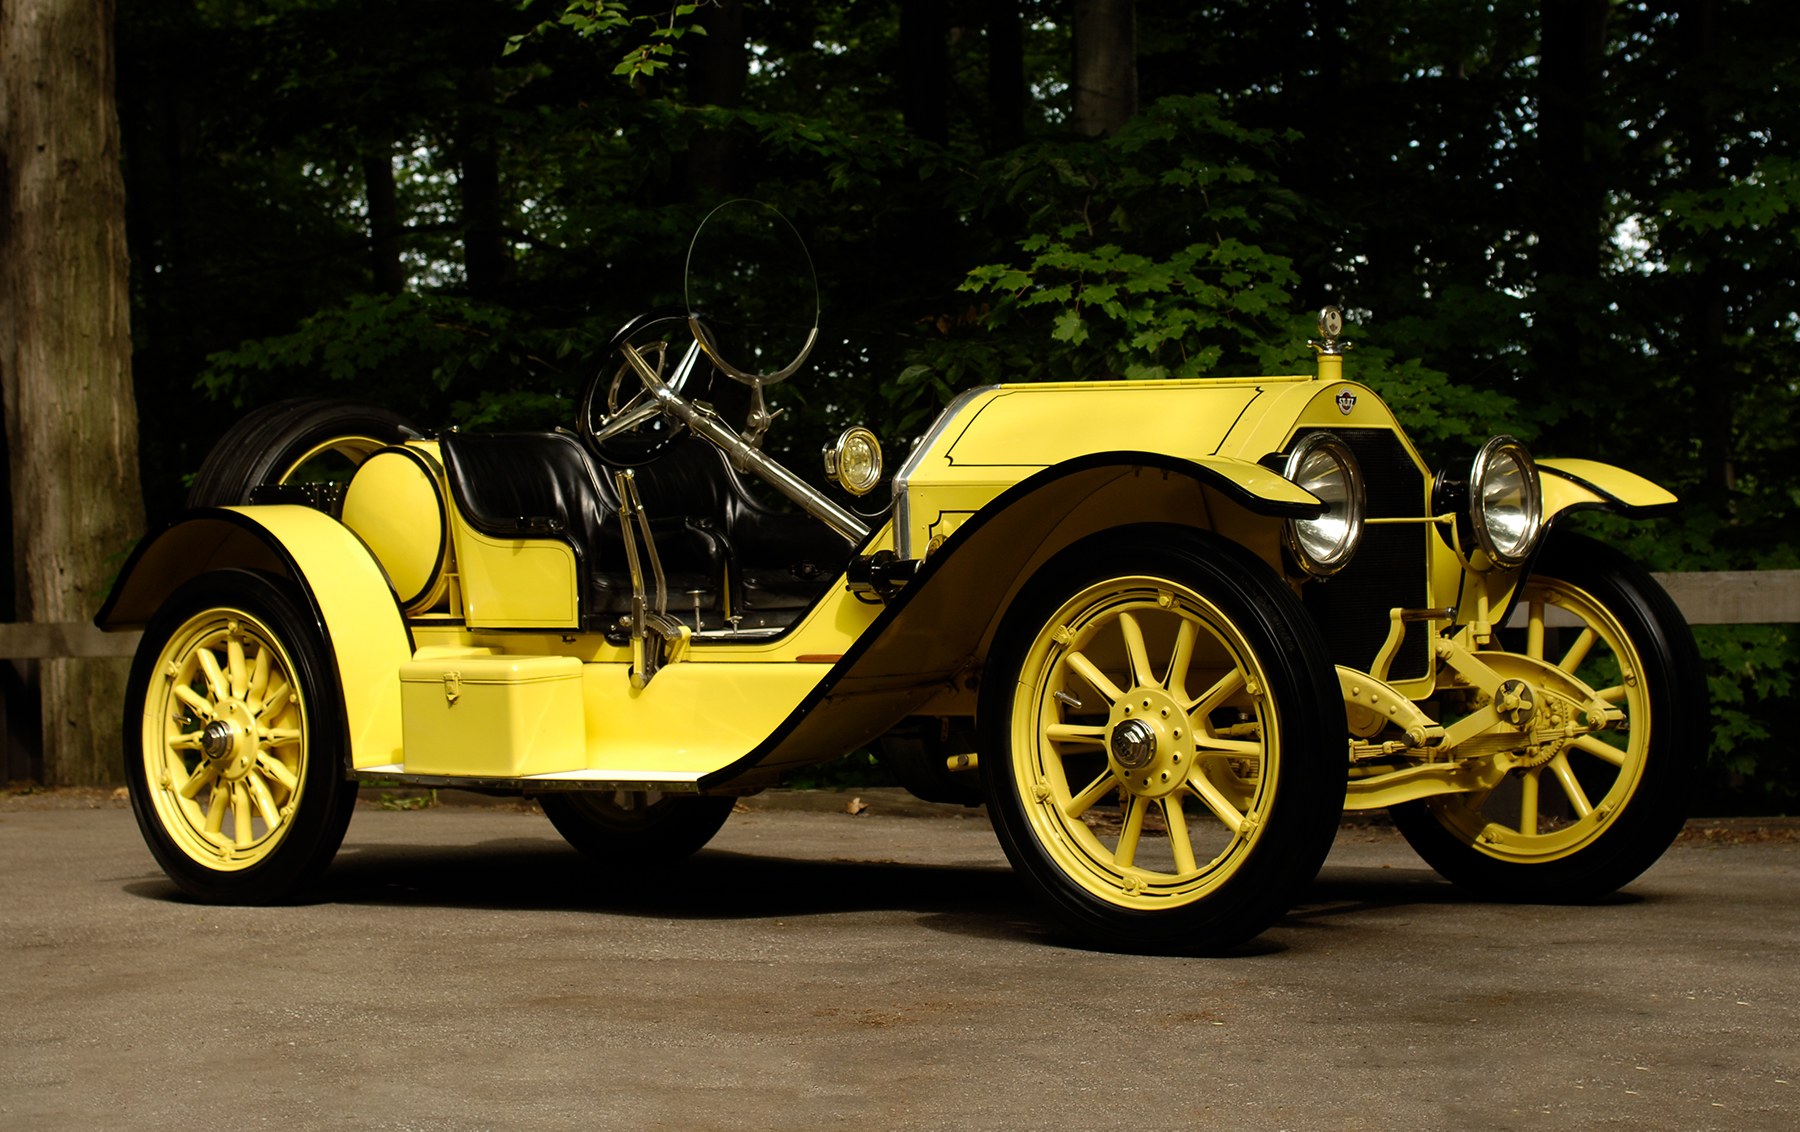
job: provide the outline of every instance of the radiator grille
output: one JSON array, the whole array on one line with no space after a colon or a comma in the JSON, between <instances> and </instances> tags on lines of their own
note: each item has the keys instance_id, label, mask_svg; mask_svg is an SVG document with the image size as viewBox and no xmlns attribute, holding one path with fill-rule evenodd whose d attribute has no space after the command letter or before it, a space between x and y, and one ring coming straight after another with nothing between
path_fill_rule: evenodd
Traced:
<instances>
[{"instance_id":1,"label":"radiator grille","mask_svg":"<svg viewBox=\"0 0 1800 1132\"><path fill-rule=\"evenodd\" d=\"M1309 583L1304 590L1305 605L1320 626L1336 663L1367 671L1389 634L1389 608L1423 608L1428 597L1428 525L1366 525L1357 553L1348 566L1327 581ZM1426 513L1428 481L1396 435L1387 429L1329 429L1352 449L1360 465L1367 485L1368 517L1417 517ZM1430 631L1425 624L1409 624L1407 635L1388 673L1391 680L1419 678L1429 673ZM1296 435L1296 441L1314 430L1306 430Z\"/></svg>"}]
</instances>

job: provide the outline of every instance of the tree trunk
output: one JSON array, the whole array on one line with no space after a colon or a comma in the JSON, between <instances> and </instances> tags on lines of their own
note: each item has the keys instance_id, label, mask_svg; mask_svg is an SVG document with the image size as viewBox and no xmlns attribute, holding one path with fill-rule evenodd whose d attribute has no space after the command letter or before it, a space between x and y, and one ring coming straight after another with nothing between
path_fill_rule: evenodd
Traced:
<instances>
[{"instance_id":1,"label":"tree trunk","mask_svg":"<svg viewBox=\"0 0 1800 1132\"><path fill-rule=\"evenodd\" d=\"M1534 223L1540 241L1535 256L1536 279L1532 387L1528 396L1547 395L1581 378L1602 341L1587 330L1595 323L1604 223L1604 191L1598 155L1592 150L1601 126L1595 113L1595 92L1603 57L1608 0L1570 0L1543 5L1540 28L1537 130L1538 170L1534 196Z\"/></svg>"},{"instance_id":2,"label":"tree trunk","mask_svg":"<svg viewBox=\"0 0 1800 1132\"><path fill-rule=\"evenodd\" d=\"M111 0L5 0L0 5L0 58L5 59L0 117L0 370L11 475L16 613L37 622L91 619L143 523L135 403L131 381L127 259L111 39L114 10ZM56 783L102 783L119 779L120 715L126 666L123 661L49 660L38 665L46 777Z\"/></svg>"},{"instance_id":3,"label":"tree trunk","mask_svg":"<svg viewBox=\"0 0 1800 1132\"><path fill-rule=\"evenodd\" d=\"M1735 411L1742 384L1727 356L1726 274L1729 251L1720 232L1705 230L1696 236L1693 251L1701 267L1690 276L1688 320L1692 371L1687 375L1695 388L1704 390L1701 453L1713 502L1733 512L1737 485ZM1703 192L1721 187L1719 131L1708 102L1723 64L1718 53L1718 0L1680 0L1675 30L1680 42L1677 120L1686 140L1686 189Z\"/></svg>"},{"instance_id":4,"label":"tree trunk","mask_svg":"<svg viewBox=\"0 0 1800 1132\"><path fill-rule=\"evenodd\" d=\"M997 154L1013 149L1023 142L1027 91L1024 67L1023 21L1018 0L988 0L988 95L990 118L990 152Z\"/></svg>"},{"instance_id":5,"label":"tree trunk","mask_svg":"<svg viewBox=\"0 0 1800 1132\"><path fill-rule=\"evenodd\" d=\"M391 145L372 144L372 151L364 154L362 161L367 196L372 278L375 289L382 293L397 294L405 289L405 274L400 255L402 233Z\"/></svg>"},{"instance_id":6,"label":"tree trunk","mask_svg":"<svg viewBox=\"0 0 1800 1132\"><path fill-rule=\"evenodd\" d=\"M1540 203L1541 266L1543 271L1581 281L1597 278L1601 256L1603 193L1588 137L1594 124L1594 90L1603 59L1608 0L1571 0L1543 5L1539 90L1539 136L1542 176Z\"/></svg>"},{"instance_id":7,"label":"tree trunk","mask_svg":"<svg viewBox=\"0 0 1800 1132\"><path fill-rule=\"evenodd\" d=\"M464 264L470 296L480 299L494 298L510 280L513 260L508 240L495 118L498 100L493 67L501 40L493 25L494 7L471 2L459 6L462 19L457 43L460 71L454 147L459 167L458 187Z\"/></svg>"},{"instance_id":8,"label":"tree trunk","mask_svg":"<svg viewBox=\"0 0 1800 1132\"><path fill-rule=\"evenodd\" d=\"M928 142L947 144L949 135L948 112L949 79L948 14L945 0L902 0L900 22L901 80L904 123L909 133Z\"/></svg>"},{"instance_id":9,"label":"tree trunk","mask_svg":"<svg viewBox=\"0 0 1800 1132\"><path fill-rule=\"evenodd\" d=\"M1081 136L1097 136L1117 132L1137 111L1137 80L1135 0L1075 0L1071 27L1074 53L1072 127Z\"/></svg>"},{"instance_id":10,"label":"tree trunk","mask_svg":"<svg viewBox=\"0 0 1800 1132\"><path fill-rule=\"evenodd\" d=\"M748 61L742 0L721 0L716 6L702 10L701 23L707 34L687 39L690 101L697 106L713 106L730 109L740 106L747 78ZM697 195L706 200L722 198L732 192L734 155L731 135L727 130L707 129L694 138L689 157L689 180Z\"/></svg>"},{"instance_id":11,"label":"tree trunk","mask_svg":"<svg viewBox=\"0 0 1800 1132\"><path fill-rule=\"evenodd\" d=\"M458 184L465 265L469 293L476 298L491 298L503 288L511 273L511 257L505 234L501 179L493 134L486 121L486 108L466 105L457 142L460 175ZM491 92L491 82L485 89Z\"/></svg>"}]
</instances>

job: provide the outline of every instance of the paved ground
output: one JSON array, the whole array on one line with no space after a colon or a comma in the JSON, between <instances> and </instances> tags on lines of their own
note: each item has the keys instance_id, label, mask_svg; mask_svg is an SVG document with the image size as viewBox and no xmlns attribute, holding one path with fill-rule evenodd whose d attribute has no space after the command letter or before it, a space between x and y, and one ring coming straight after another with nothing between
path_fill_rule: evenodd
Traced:
<instances>
[{"instance_id":1,"label":"paved ground","mask_svg":"<svg viewBox=\"0 0 1800 1132\"><path fill-rule=\"evenodd\" d=\"M862 816L767 807L739 815L689 868L652 867L630 882L595 874L532 812L448 806L413 813L360 809L317 903L286 909L220 909L182 903L154 867L128 814L97 795L94 809L0 806L0 1128L970 1127L1523 1128L1793 1128L1800 1124L1800 846L1791 829L1719 825L1697 830L1618 900L1586 909L1471 904L1434 878L1388 830L1348 830L1303 906L1236 958L1176 959L1105 955L1070 946L1024 902L981 816L914 818L884 795Z\"/></svg>"}]
</instances>

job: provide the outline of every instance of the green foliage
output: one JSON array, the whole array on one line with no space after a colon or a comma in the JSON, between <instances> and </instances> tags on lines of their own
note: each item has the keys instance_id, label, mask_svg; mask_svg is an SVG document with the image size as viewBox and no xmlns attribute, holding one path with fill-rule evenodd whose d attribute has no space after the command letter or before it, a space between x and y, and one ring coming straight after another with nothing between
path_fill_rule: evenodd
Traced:
<instances>
[{"instance_id":1,"label":"green foliage","mask_svg":"<svg viewBox=\"0 0 1800 1132\"><path fill-rule=\"evenodd\" d=\"M152 513L179 506L181 478L241 408L288 396L339 392L389 403L431 428L564 425L612 330L630 316L681 299L688 237L711 204L736 195L771 201L808 237L824 300L823 334L807 370L771 393L784 414L768 443L811 469L819 438L855 420L874 425L898 453L959 390L992 381L1310 371L1311 309L1336 302L1352 319L1346 371L1391 403L1430 462L1456 461L1496 430L1524 436L1537 452L1609 459L1670 485L1690 503L1679 517L1647 524L1583 515L1582 522L1659 570L1794 567L1800 514L1800 278L1800 102L1770 94L1800 88L1800 6L1720 0L1708 25L1646 0L1609 3L1574 147L1557 148L1544 90L1543 5L1517 0L1351 0L1335 5L1138 5L1141 113L1112 138L1069 138L1071 36L1064 6L1023 0L1022 107L1015 129L996 122L988 5L950 5L941 73L949 139L930 143L906 132L907 97L923 63L902 51L901 23L932 6L808 0L742 7L741 44L717 5L613 0L272 0L252 6L121 5L118 30L139 396ZM1701 633L1715 699L1715 766L1781 798L1799 790L1784 702L1800 669L1791 632L1720 626ZM383 167L393 173L392 250L403 271L398 295L379 283L376 193Z\"/></svg>"},{"instance_id":2,"label":"green foliage","mask_svg":"<svg viewBox=\"0 0 1800 1132\"><path fill-rule=\"evenodd\" d=\"M787 789L802 790L837 790L876 787L890 787L896 785L893 775L871 751L859 750L825 763L812 765L794 771L783 777L782 786Z\"/></svg>"},{"instance_id":3,"label":"green foliage","mask_svg":"<svg viewBox=\"0 0 1800 1132\"><path fill-rule=\"evenodd\" d=\"M1254 357L1274 327L1287 325L1296 275L1289 260L1255 242L1271 220L1292 220L1296 205L1269 173L1276 135L1242 128L1228 117L1216 97L1166 98L1149 107L1118 134L1097 143L1043 143L1008 156L986 172L1006 203L1024 210L1031 233L1017 244L1025 259L971 268L964 290L995 297L982 327L1009 332L1040 373L1136 379L1201 376Z\"/></svg>"},{"instance_id":4,"label":"green foliage","mask_svg":"<svg viewBox=\"0 0 1800 1132\"><path fill-rule=\"evenodd\" d=\"M1796 672L1800 670L1800 640L1789 626L1698 626L1694 632L1707 670L1713 720L1710 760L1726 775L1721 786L1744 795L1738 802L1723 802L1756 812L1791 811L1800 803L1800 770L1792 757L1800 736L1792 721Z\"/></svg>"},{"instance_id":5,"label":"green foliage","mask_svg":"<svg viewBox=\"0 0 1800 1132\"><path fill-rule=\"evenodd\" d=\"M1723 185L1699 190L1680 190L1669 194L1665 201L1666 215L1678 226L1693 232L1727 229L1756 231L1785 220L1791 235L1800 219L1800 161L1784 156L1768 156L1759 161L1748 173Z\"/></svg>"},{"instance_id":6,"label":"green foliage","mask_svg":"<svg viewBox=\"0 0 1800 1132\"><path fill-rule=\"evenodd\" d=\"M265 388L299 388L351 397L362 397L371 382L380 382L386 402L427 424L457 422L466 427L515 427L570 417L588 367L576 364L600 351L607 330L591 325L540 327L515 310L451 295L404 293L397 295L352 295L343 306L322 310L306 318L289 334L249 341L210 356L195 385L207 395L241 406L252 403Z\"/></svg>"},{"instance_id":7,"label":"green foliage","mask_svg":"<svg viewBox=\"0 0 1800 1132\"><path fill-rule=\"evenodd\" d=\"M688 34L705 35L704 27L680 21L691 19L701 4L677 4L661 15L634 14L629 0L561 0L564 8L555 18L541 22L528 32L509 37L502 51L503 56L517 52L530 38L543 36L558 28L571 32L581 39L611 38L632 30L644 32L642 40L625 52L610 73L635 81L656 76L676 61L679 41ZM536 0L522 0L520 10L528 10L536 5Z\"/></svg>"}]
</instances>

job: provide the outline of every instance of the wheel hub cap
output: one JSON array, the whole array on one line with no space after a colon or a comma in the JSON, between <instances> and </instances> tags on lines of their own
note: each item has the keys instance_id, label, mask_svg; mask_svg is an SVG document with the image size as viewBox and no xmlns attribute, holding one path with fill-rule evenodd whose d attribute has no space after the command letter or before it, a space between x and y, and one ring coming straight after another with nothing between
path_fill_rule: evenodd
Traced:
<instances>
[{"instance_id":1,"label":"wheel hub cap","mask_svg":"<svg viewBox=\"0 0 1800 1132\"><path fill-rule=\"evenodd\" d=\"M1139 769L1147 765L1155 756L1158 748L1158 738L1154 730L1140 719L1127 719L1113 731L1110 746L1114 758L1122 766L1128 769Z\"/></svg>"},{"instance_id":2,"label":"wheel hub cap","mask_svg":"<svg viewBox=\"0 0 1800 1132\"><path fill-rule=\"evenodd\" d=\"M228 721L216 720L207 724L200 736L201 749L208 759L217 760L230 754L236 742L235 728Z\"/></svg>"},{"instance_id":3,"label":"wheel hub cap","mask_svg":"<svg viewBox=\"0 0 1800 1132\"><path fill-rule=\"evenodd\" d=\"M232 781L242 778L254 764L258 746L257 719L248 705L232 698L216 705L217 718L207 724L200 736L202 754L216 766L222 779Z\"/></svg>"},{"instance_id":4,"label":"wheel hub cap","mask_svg":"<svg viewBox=\"0 0 1800 1132\"><path fill-rule=\"evenodd\" d=\"M1165 689L1143 686L1132 689L1113 709L1106 744L1111 763L1128 791L1136 796L1162 797L1176 790L1188 775L1195 747L1182 707Z\"/></svg>"}]
</instances>

